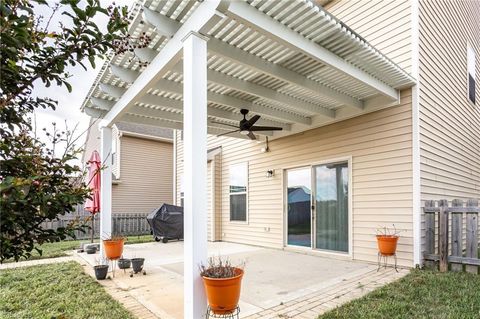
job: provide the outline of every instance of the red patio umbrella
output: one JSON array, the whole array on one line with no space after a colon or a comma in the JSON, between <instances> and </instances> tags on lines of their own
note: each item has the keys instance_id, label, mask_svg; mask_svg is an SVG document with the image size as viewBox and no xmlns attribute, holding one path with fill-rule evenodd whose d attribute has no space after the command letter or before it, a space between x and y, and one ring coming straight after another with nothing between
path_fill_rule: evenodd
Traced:
<instances>
[{"instance_id":1,"label":"red patio umbrella","mask_svg":"<svg viewBox=\"0 0 480 319\"><path fill-rule=\"evenodd\" d=\"M92 214L92 230L91 241L93 244L94 228L94 215L100 211L100 194L101 176L100 172L101 168L101 164L100 157L97 151L93 151L91 156L87 163L89 172L88 177L88 185L91 190L91 198L87 199L85 203L85 209Z\"/></svg>"}]
</instances>

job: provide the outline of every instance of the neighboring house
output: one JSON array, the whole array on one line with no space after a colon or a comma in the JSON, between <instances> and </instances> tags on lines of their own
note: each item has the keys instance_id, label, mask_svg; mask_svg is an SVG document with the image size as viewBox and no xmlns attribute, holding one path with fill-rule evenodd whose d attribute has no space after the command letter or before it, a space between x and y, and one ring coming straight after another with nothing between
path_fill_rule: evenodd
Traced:
<instances>
[{"instance_id":1,"label":"neighboring house","mask_svg":"<svg viewBox=\"0 0 480 319\"><path fill-rule=\"evenodd\" d=\"M207 181L208 201L208 239L322 254L333 257L377 262L376 228L393 226L402 231L397 253L399 265L412 266L422 263L423 215L421 209L424 199L478 198L480 193L480 91L478 81L480 66L480 1L353 1L349 0L319 1L325 9L317 7L313 1L255 1L220 1L214 9L211 1L196 2L180 1L181 11L170 2L145 2L144 16L137 14L130 29L137 34L145 32L155 38L149 47L135 52L152 63L144 68L122 56L113 58L105 67L84 103L84 110L91 115L102 115L106 132L119 120L174 128L174 203L182 205L185 180L195 179L183 174L184 164L195 167L195 145L189 145L190 157L184 156L182 128L194 142L200 126L191 117L198 101L191 98L207 99L208 131ZM260 113L262 125L283 127L282 131L259 133L255 142L237 133L216 138L230 129L220 123L238 125L242 107L251 110L246 119ZM181 42L187 37L194 38L199 49L205 40L208 57L206 82L199 66L189 64L187 73L182 70L181 52L199 64L203 61ZM206 97L199 91L208 88ZM201 202L202 195L191 199ZM188 256L193 256L190 242ZM180 83L190 80L184 88Z\"/></svg>"},{"instance_id":2,"label":"neighboring house","mask_svg":"<svg viewBox=\"0 0 480 319\"><path fill-rule=\"evenodd\" d=\"M163 203L173 203L173 130L145 125L117 122L113 129L113 140L110 159L103 164L112 166L112 184L113 213L148 213ZM82 162L86 163L94 150L100 151L100 132L96 123L96 119L92 118L85 145Z\"/></svg>"}]
</instances>

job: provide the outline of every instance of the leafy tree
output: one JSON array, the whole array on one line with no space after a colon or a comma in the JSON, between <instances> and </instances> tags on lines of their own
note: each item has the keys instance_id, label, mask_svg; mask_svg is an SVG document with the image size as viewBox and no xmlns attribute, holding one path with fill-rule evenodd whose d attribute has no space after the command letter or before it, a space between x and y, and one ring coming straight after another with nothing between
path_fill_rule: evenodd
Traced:
<instances>
[{"instance_id":1,"label":"leafy tree","mask_svg":"<svg viewBox=\"0 0 480 319\"><path fill-rule=\"evenodd\" d=\"M78 225L72 225L54 230L42 228L42 223L74 210L75 206L84 202L88 195L88 190L80 177L81 169L77 166L70 164L80 151L74 146L73 134L70 130L61 131L53 124L53 132L47 134L52 145L48 146L35 136L29 119L36 108L56 108L57 102L48 98L35 96L32 92L35 85L41 82L48 87L53 85L66 87L68 91L72 91L67 70L68 66L82 65L86 70L86 62L95 68L95 57L105 57L124 40L128 24L127 9L112 5L107 8L101 7L99 0L63 0L52 6L46 0L2 0L0 4L0 28L1 32L0 51L0 161L0 229L0 262L11 258L18 260L23 257L28 258L32 250L45 242L57 241L72 235ZM50 22L54 14L63 14L63 24L59 25L58 32L50 31ZM102 32L93 19L100 15L108 16L106 32ZM47 20L36 13L39 8L50 9L51 13ZM66 143L65 151L60 155L56 154L55 145Z\"/></svg>"}]
</instances>

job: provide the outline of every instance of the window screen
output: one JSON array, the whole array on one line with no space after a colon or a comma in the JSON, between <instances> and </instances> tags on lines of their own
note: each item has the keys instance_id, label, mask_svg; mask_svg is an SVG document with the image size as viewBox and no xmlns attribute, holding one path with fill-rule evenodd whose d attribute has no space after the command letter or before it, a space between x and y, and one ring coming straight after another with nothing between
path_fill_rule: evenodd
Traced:
<instances>
[{"instance_id":1,"label":"window screen","mask_svg":"<svg viewBox=\"0 0 480 319\"><path fill-rule=\"evenodd\" d=\"M247 221L247 198L248 176L248 163L241 163L239 164L231 165L229 171L230 214L230 221Z\"/></svg>"},{"instance_id":2,"label":"window screen","mask_svg":"<svg viewBox=\"0 0 480 319\"><path fill-rule=\"evenodd\" d=\"M475 71L475 52L474 52L472 47L469 46L467 49L467 60L468 82L468 98L471 102L475 104L475 88L476 84Z\"/></svg>"}]
</instances>

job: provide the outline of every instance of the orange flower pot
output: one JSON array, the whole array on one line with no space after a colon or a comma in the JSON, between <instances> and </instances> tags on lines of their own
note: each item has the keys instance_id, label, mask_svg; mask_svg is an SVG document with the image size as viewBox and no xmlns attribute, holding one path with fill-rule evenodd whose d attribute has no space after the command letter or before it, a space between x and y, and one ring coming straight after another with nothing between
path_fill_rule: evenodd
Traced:
<instances>
[{"instance_id":1,"label":"orange flower pot","mask_svg":"<svg viewBox=\"0 0 480 319\"><path fill-rule=\"evenodd\" d=\"M244 272L241 268L235 268L235 277L227 278L215 278L203 277L203 279L209 306L215 314L227 314L232 312L237 306L240 298L241 282Z\"/></svg>"},{"instance_id":2,"label":"orange flower pot","mask_svg":"<svg viewBox=\"0 0 480 319\"><path fill-rule=\"evenodd\" d=\"M395 254L399 237L400 236L386 235L376 235L378 247L380 254L381 254L385 256L390 256Z\"/></svg>"},{"instance_id":3,"label":"orange flower pot","mask_svg":"<svg viewBox=\"0 0 480 319\"><path fill-rule=\"evenodd\" d=\"M104 240L103 243L105 250L105 254L107 259L114 260L118 259L122 256L124 244L124 239L118 239L116 240Z\"/></svg>"}]
</instances>

